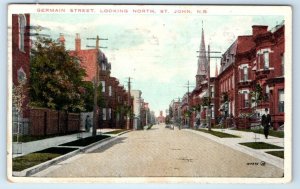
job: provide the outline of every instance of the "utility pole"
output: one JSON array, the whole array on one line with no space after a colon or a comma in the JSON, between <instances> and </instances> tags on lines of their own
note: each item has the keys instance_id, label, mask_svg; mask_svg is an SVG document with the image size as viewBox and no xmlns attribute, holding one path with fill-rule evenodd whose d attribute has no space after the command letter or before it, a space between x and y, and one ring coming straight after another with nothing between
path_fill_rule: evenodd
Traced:
<instances>
[{"instance_id":1,"label":"utility pole","mask_svg":"<svg viewBox=\"0 0 300 189\"><path fill-rule=\"evenodd\" d=\"M222 52L213 51L211 52L210 49L210 45L208 45L208 67L207 71L208 87L208 111L207 115L208 129L210 132L211 128L211 95L210 78L210 59L213 58L222 58L220 57L210 56L211 53L216 53L220 53Z\"/></svg>"},{"instance_id":2,"label":"utility pole","mask_svg":"<svg viewBox=\"0 0 300 189\"><path fill-rule=\"evenodd\" d=\"M130 128L130 124L131 110L131 91L130 93L131 87L131 79L133 78L129 77L128 78L128 83L127 81L128 87L128 100L127 98L128 102L129 112L126 114L128 114L127 117L127 124L126 128L128 129Z\"/></svg>"},{"instance_id":3,"label":"utility pole","mask_svg":"<svg viewBox=\"0 0 300 189\"><path fill-rule=\"evenodd\" d=\"M191 87L195 87L191 85L190 86L189 79L187 83L184 87L187 87L187 112L189 112L189 88ZM187 122L188 126L189 127L190 127L189 122L189 117L186 122Z\"/></svg>"},{"instance_id":4,"label":"utility pole","mask_svg":"<svg viewBox=\"0 0 300 189\"><path fill-rule=\"evenodd\" d=\"M97 98L98 94L99 76L99 64L101 64L101 54L99 50L99 48L108 48L106 47L100 47L100 40L109 40L107 39L99 38L98 34L96 38L87 38L87 40L96 40L96 46L86 46L89 47L95 47L97 49L97 53L99 58L98 61L95 62L96 70L96 75L94 79L94 95L93 104L94 102L93 109L93 126L92 135L95 136L96 136L97 130L98 112L98 107Z\"/></svg>"}]
</instances>

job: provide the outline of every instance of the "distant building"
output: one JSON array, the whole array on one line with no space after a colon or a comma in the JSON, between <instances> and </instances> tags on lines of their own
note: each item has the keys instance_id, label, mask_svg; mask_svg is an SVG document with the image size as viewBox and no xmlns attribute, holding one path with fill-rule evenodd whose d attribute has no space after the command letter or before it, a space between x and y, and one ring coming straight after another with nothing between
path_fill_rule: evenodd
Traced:
<instances>
[{"instance_id":1,"label":"distant building","mask_svg":"<svg viewBox=\"0 0 300 189\"><path fill-rule=\"evenodd\" d=\"M133 121L133 129L137 130L140 129L141 129L141 98L142 92L139 90L131 90L131 96L133 96L133 112L134 116Z\"/></svg>"},{"instance_id":2,"label":"distant building","mask_svg":"<svg viewBox=\"0 0 300 189\"><path fill-rule=\"evenodd\" d=\"M163 116L163 111L160 111L160 114L157 118L158 123L164 123L165 121L165 116Z\"/></svg>"}]
</instances>

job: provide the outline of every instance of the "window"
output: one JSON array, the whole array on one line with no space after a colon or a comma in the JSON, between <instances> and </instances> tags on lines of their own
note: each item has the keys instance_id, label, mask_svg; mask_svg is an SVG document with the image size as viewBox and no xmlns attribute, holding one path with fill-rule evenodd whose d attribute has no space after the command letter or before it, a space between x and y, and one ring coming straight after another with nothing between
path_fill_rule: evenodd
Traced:
<instances>
[{"instance_id":1,"label":"window","mask_svg":"<svg viewBox=\"0 0 300 189\"><path fill-rule=\"evenodd\" d=\"M19 49L22 51L24 51L24 43L25 37L24 39L25 33L26 20L25 15L21 15L23 14L19 15L18 19L19 23Z\"/></svg>"},{"instance_id":2,"label":"window","mask_svg":"<svg viewBox=\"0 0 300 189\"><path fill-rule=\"evenodd\" d=\"M120 101L120 96L118 96L117 98L118 104Z\"/></svg>"},{"instance_id":3,"label":"window","mask_svg":"<svg viewBox=\"0 0 300 189\"><path fill-rule=\"evenodd\" d=\"M109 96L112 96L112 86L109 86Z\"/></svg>"},{"instance_id":4,"label":"window","mask_svg":"<svg viewBox=\"0 0 300 189\"><path fill-rule=\"evenodd\" d=\"M120 114L118 113L116 113L116 119L118 122L120 118Z\"/></svg>"},{"instance_id":5,"label":"window","mask_svg":"<svg viewBox=\"0 0 300 189\"><path fill-rule=\"evenodd\" d=\"M105 81L101 81L102 88L102 92L105 92Z\"/></svg>"},{"instance_id":6,"label":"window","mask_svg":"<svg viewBox=\"0 0 300 189\"><path fill-rule=\"evenodd\" d=\"M249 106L249 94L245 92L244 93L244 108L248 108Z\"/></svg>"},{"instance_id":7,"label":"window","mask_svg":"<svg viewBox=\"0 0 300 189\"><path fill-rule=\"evenodd\" d=\"M103 108L102 111L102 120L106 120L106 108Z\"/></svg>"},{"instance_id":8,"label":"window","mask_svg":"<svg viewBox=\"0 0 300 189\"><path fill-rule=\"evenodd\" d=\"M284 90L282 89L280 90L278 90L278 95L279 99L278 104L279 102L278 107L278 111L280 112L284 112Z\"/></svg>"},{"instance_id":9,"label":"window","mask_svg":"<svg viewBox=\"0 0 300 189\"><path fill-rule=\"evenodd\" d=\"M211 86L211 98L214 98L214 88L215 87Z\"/></svg>"},{"instance_id":10,"label":"window","mask_svg":"<svg viewBox=\"0 0 300 189\"><path fill-rule=\"evenodd\" d=\"M105 71L106 69L106 64L102 62L101 66L102 64L102 70Z\"/></svg>"},{"instance_id":11,"label":"window","mask_svg":"<svg viewBox=\"0 0 300 189\"><path fill-rule=\"evenodd\" d=\"M111 108L108 108L108 118L110 121L111 117Z\"/></svg>"},{"instance_id":12,"label":"window","mask_svg":"<svg viewBox=\"0 0 300 189\"><path fill-rule=\"evenodd\" d=\"M245 67L243 67L243 81L247 81L248 79L248 69L245 65Z\"/></svg>"},{"instance_id":13,"label":"window","mask_svg":"<svg viewBox=\"0 0 300 189\"><path fill-rule=\"evenodd\" d=\"M284 53L282 53L281 56L281 66L282 76L284 76L284 61L285 61L284 57Z\"/></svg>"},{"instance_id":14,"label":"window","mask_svg":"<svg viewBox=\"0 0 300 189\"><path fill-rule=\"evenodd\" d=\"M18 80L19 82L27 80L26 79L26 74L22 67L17 71Z\"/></svg>"},{"instance_id":15,"label":"window","mask_svg":"<svg viewBox=\"0 0 300 189\"><path fill-rule=\"evenodd\" d=\"M234 87L234 76L232 76L232 90Z\"/></svg>"},{"instance_id":16,"label":"window","mask_svg":"<svg viewBox=\"0 0 300 189\"><path fill-rule=\"evenodd\" d=\"M269 67L269 53L270 52L266 51L263 53L264 61L264 69L268 69Z\"/></svg>"}]
</instances>

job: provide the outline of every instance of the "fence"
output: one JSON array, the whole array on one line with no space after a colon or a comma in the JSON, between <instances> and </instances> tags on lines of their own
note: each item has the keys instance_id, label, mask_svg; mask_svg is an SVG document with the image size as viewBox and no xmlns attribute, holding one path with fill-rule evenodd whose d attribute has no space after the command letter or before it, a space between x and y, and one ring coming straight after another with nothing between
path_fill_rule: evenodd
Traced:
<instances>
[{"instance_id":1,"label":"fence","mask_svg":"<svg viewBox=\"0 0 300 189\"><path fill-rule=\"evenodd\" d=\"M60 134L65 134L80 131L80 114L74 113L70 113L59 111L52 110L48 109L42 109L36 108L30 110L30 127L29 131L30 135L35 136L49 135Z\"/></svg>"}]
</instances>

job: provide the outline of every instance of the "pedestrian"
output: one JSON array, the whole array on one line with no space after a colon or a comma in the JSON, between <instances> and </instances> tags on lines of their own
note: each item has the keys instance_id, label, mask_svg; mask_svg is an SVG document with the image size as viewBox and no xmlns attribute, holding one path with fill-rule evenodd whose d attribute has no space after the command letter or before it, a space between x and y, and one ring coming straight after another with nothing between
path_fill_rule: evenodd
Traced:
<instances>
[{"instance_id":1,"label":"pedestrian","mask_svg":"<svg viewBox=\"0 0 300 189\"><path fill-rule=\"evenodd\" d=\"M269 131L271 124L271 116L268 112L268 108L265 108L265 112L262 116L261 123L264 128L264 134L266 139L268 139Z\"/></svg>"},{"instance_id":2,"label":"pedestrian","mask_svg":"<svg viewBox=\"0 0 300 189\"><path fill-rule=\"evenodd\" d=\"M89 132L90 130L91 124L91 120L89 115L87 115L85 121L85 126L86 132Z\"/></svg>"}]
</instances>

